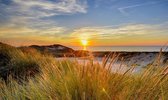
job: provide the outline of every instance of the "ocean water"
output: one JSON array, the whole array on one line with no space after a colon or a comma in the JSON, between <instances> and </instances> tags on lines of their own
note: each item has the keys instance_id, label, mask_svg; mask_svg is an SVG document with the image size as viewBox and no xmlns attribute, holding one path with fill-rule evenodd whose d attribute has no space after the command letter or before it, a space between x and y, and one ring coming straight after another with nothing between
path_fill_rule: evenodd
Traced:
<instances>
[{"instance_id":1,"label":"ocean water","mask_svg":"<svg viewBox=\"0 0 168 100\"><path fill-rule=\"evenodd\" d=\"M85 48L87 49L85 50L94 51L121 51L136 52L153 52L153 51L155 52L158 51L156 52L160 51L161 47L163 51L168 51L168 48L167 47L157 46L89 46ZM73 48L75 50L83 50L83 47L75 46L70 47Z\"/></svg>"}]
</instances>

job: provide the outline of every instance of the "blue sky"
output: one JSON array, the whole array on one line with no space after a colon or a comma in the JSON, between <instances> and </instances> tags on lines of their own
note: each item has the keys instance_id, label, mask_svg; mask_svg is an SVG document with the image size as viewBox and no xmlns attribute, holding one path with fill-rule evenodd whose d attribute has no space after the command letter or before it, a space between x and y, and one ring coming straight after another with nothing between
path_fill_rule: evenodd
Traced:
<instances>
[{"instance_id":1,"label":"blue sky","mask_svg":"<svg viewBox=\"0 0 168 100\"><path fill-rule=\"evenodd\" d=\"M167 42L168 30L168 0L0 0L0 40L15 45L20 45L43 44L51 44L58 43L66 45L79 45L80 40L86 40L90 42L90 45L146 45L161 45Z\"/></svg>"}]
</instances>

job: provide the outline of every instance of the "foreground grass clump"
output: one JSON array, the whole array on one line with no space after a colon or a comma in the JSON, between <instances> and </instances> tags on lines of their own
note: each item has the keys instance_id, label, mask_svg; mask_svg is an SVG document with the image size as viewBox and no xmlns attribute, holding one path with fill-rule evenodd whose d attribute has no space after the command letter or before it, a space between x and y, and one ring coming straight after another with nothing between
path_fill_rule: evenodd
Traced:
<instances>
[{"instance_id":1,"label":"foreground grass clump","mask_svg":"<svg viewBox=\"0 0 168 100\"><path fill-rule=\"evenodd\" d=\"M28 79L28 81L23 80L21 84L12 77L8 77L8 84L2 80L0 82L0 99L11 100L42 100L40 99L47 100L138 100L157 100L161 99L166 100L168 99L168 67L159 68L158 66L148 66L142 73L134 74L132 72L135 67L131 67L126 71L122 73L117 73L111 72L111 66L106 63L108 59L112 62L114 62L117 56L107 57L109 58L105 59L103 65L96 63L94 63L90 58L90 62L82 64L75 61L70 61L64 57L64 60L58 61L54 58L50 56L44 57L42 55L38 55L34 60L38 65L40 69L40 73L33 78Z\"/></svg>"},{"instance_id":2,"label":"foreground grass clump","mask_svg":"<svg viewBox=\"0 0 168 100\"><path fill-rule=\"evenodd\" d=\"M41 58L39 53L32 49L29 49L29 53L24 50L21 50L11 46L4 44L0 44L0 77L1 77L6 80L9 75L13 75L11 76L14 77L18 79L21 78L21 79L29 77L29 76L33 76L40 71L39 66L39 64L37 59L40 59Z\"/></svg>"}]
</instances>

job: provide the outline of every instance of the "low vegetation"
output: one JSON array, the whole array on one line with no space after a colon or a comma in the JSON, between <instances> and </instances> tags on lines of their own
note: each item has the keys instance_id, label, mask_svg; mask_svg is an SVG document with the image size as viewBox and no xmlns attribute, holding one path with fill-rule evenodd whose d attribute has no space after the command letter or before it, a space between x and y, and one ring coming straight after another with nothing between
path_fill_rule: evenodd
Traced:
<instances>
[{"instance_id":1,"label":"low vegetation","mask_svg":"<svg viewBox=\"0 0 168 100\"><path fill-rule=\"evenodd\" d=\"M113 54L108 56L103 61L102 65L98 63L93 63L92 58L89 58L91 62L87 62L82 64L75 61L69 61L65 56L64 60L58 61L53 57L48 55L43 55L39 53L33 49L25 49L19 50L15 48L8 46L1 46L0 51L1 60L0 63L0 74L1 78L0 83L0 99L3 100L160 100L160 99L164 100L168 100L168 66L163 67L156 64L152 64L148 66L140 73L132 73L134 66L131 67L126 71L122 73L117 73L111 72L112 64L118 56ZM107 64L107 60L111 60L111 64Z\"/></svg>"},{"instance_id":2,"label":"low vegetation","mask_svg":"<svg viewBox=\"0 0 168 100\"><path fill-rule=\"evenodd\" d=\"M37 51L33 49L28 49L24 50L24 49L21 50L11 46L5 44L1 44L0 47L0 75L5 81L9 75L16 79L23 79L23 78L25 79L29 77L33 76L40 71L39 67L40 65L38 63L38 59L41 59L42 56ZM27 50L29 51L26 51Z\"/></svg>"}]
</instances>

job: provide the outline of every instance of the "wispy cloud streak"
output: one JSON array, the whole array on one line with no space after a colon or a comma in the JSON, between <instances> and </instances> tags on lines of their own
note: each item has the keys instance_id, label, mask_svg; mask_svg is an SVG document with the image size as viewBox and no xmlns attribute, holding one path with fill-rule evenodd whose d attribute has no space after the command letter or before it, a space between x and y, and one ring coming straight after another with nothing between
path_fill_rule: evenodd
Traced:
<instances>
[{"instance_id":1,"label":"wispy cloud streak","mask_svg":"<svg viewBox=\"0 0 168 100\"><path fill-rule=\"evenodd\" d=\"M165 23L161 24L154 25L148 24L132 24L119 26L115 27L111 26L92 27L85 27L78 29L74 30L71 35L73 38L84 39L82 38L87 39L117 39L129 37L134 36L138 37L139 36L151 35L152 37L152 34L157 34L164 33L168 32L168 30L166 26L168 23Z\"/></svg>"},{"instance_id":2,"label":"wispy cloud streak","mask_svg":"<svg viewBox=\"0 0 168 100\"><path fill-rule=\"evenodd\" d=\"M158 2L150 2L138 4L127 6L121 7L117 9L122 13L122 14L126 16L129 15L128 10L133 9L137 8L135 7L140 7L150 5L156 4L160 2L161 1L156 1Z\"/></svg>"}]
</instances>

